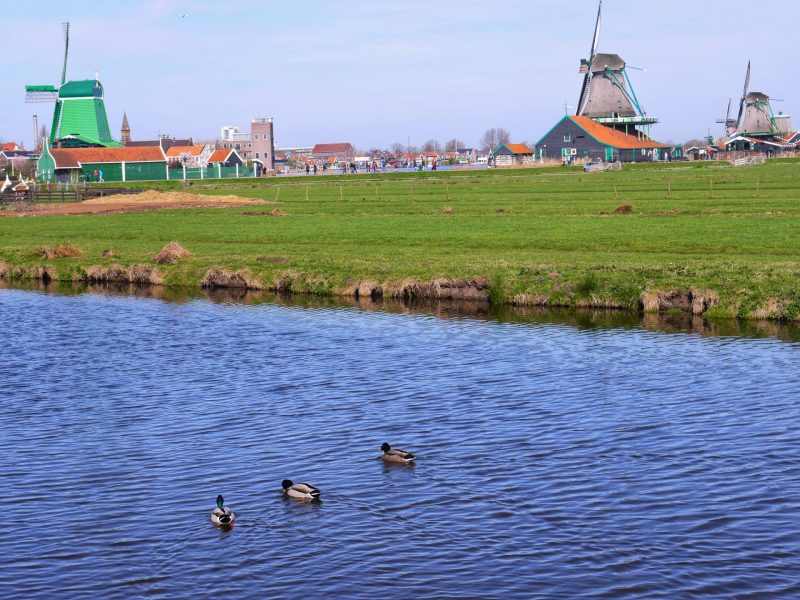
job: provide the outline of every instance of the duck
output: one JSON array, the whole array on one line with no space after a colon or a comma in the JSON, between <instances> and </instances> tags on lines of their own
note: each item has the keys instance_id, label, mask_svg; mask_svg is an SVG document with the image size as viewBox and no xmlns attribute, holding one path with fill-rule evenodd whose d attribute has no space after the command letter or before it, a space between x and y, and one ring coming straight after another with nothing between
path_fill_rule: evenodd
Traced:
<instances>
[{"instance_id":1,"label":"duck","mask_svg":"<svg viewBox=\"0 0 800 600\"><path fill-rule=\"evenodd\" d=\"M214 525L222 527L231 527L234 523L235 515L230 508L224 506L224 499L222 495L218 495L216 499L217 507L211 512L211 521Z\"/></svg>"},{"instance_id":2,"label":"duck","mask_svg":"<svg viewBox=\"0 0 800 600\"><path fill-rule=\"evenodd\" d=\"M388 443L383 443L380 449L383 453L382 460L389 462L401 464L411 464L415 459L415 457L412 453L398 449L392 449Z\"/></svg>"},{"instance_id":3,"label":"duck","mask_svg":"<svg viewBox=\"0 0 800 600\"><path fill-rule=\"evenodd\" d=\"M314 500L319 500L321 493L317 487L307 483L294 483L288 479L284 479L282 482L282 489L284 494L290 497L301 499Z\"/></svg>"}]
</instances>

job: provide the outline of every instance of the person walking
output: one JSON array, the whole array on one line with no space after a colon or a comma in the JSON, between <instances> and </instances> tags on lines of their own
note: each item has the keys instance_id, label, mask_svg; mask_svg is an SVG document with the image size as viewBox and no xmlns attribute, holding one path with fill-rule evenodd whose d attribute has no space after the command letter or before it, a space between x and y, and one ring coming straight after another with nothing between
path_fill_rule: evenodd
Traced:
<instances>
[{"instance_id":1,"label":"person walking","mask_svg":"<svg viewBox=\"0 0 800 600\"><path fill-rule=\"evenodd\" d=\"M104 174L102 169L100 169L98 173L99 178L99 182L104 182Z\"/></svg>"},{"instance_id":2,"label":"person walking","mask_svg":"<svg viewBox=\"0 0 800 600\"><path fill-rule=\"evenodd\" d=\"M308 175L310 171L310 168L308 164L306 164L305 167L306 174Z\"/></svg>"}]
</instances>

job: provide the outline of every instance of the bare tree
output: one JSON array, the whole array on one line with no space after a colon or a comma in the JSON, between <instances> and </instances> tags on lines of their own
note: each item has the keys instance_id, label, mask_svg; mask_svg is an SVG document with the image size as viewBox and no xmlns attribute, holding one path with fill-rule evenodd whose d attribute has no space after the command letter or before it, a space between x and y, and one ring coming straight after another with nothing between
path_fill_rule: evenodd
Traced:
<instances>
[{"instance_id":1,"label":"bare tree","mask_svg":"<svg viewBox=\"0 0 800 600\"><path fill-rule=\"evenodd\" d=\"M399 156L405 153L406 149L405 145L398 142L391 144L391 151L394 156Z\"/></svg>"},{"instance_id":2,"label":"bare tree","mask_svg":"<svg viewBox=\"0 0 800 600\"><path fill-rule=\"evenodd\" d=\"M695 147L693 146L700 147L704 147L708 144L706 140L696 139L692 139L687 141L684 145L686 148Z\"/></svg>"},{"instance_id":3,"label":"bare tree","mask_svg":"<svg viewBox=\"0 0 800 600\"><path fill-rule=\"evenodd\" d=\"M453 138L447 142L445 146L445 150L449 152L454 152L459 149L463 149L465 147L465 143L455 138Z\"/></svg>"},{"instance_id":4,"label":"bare tree","mask_svg":"<svg viewBox=\"0 0 800 600\"><path fill-rule=\"evenodd\" d=\"M481 139L481 145L483 150L488 152L493 150L501 145L510 142L510 132L502 128L491 128L485 132Z\"/></svg>"},{"instance_id":5,"label":"bare tree","mask_svg":"<svg viewBox=\"0 0 800 600\"><path fill-rule=\"evenodd\" d=\"M423 144L422 148L423 152L441 152L441 145L438 140L434 139L429 139Z\"/></svg>"},{"instance_id":6,"label":"bare tree","mask_svg":"<svg viewBox=\"0 0 800 600\"><path fill-rule=\"evenodd\" d=\"M35 150L37 152L41 152L44 144L44 140L48 138L48 132L46 124L42 124L40 130L38 143Z\"/></svg>"}]
</instances>

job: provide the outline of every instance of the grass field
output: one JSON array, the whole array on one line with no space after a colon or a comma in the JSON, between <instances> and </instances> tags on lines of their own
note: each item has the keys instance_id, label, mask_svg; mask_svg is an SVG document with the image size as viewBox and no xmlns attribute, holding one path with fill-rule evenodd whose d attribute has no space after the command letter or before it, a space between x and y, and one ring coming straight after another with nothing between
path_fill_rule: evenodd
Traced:
<instances>
[{"instance_id":1,"label":"grass field","mask_svg":"<svg viewBox=\"0 0 800 600\"><path fill-rule=\"evenodd\" d=\"M721 164L636 165L617 172L588 174L561 168L441 173L340 176L238 181L152 184L147 187L237 195L268 200L271 204L233 208L187 209L104 215L13 217L0 219L0 260L11 266L51 265L60 279L76 278L91 265L152 263L153 256L170 240L177 240L195 256L175 265L158 266L167 284L197 286L210 266L248 270L267 287L280 278L292 280L292 290L322 294L340 293L355 281L369 279L383 284L408 280L429 281L434 278L488 278L494 302L545 302L549 304L637 307L642 291L700 288L717 291L721 300L707 315L800 319L800 161L774 160L763 166L736 168ZM69 242L80 247L84 256L42 260L35 249ZM633 205L630 214L613 214L623 204ZM103 251L111 248L115 258L102 258ZM277 205L284 216L269 215Z\"/></svg>"}]
</instances>

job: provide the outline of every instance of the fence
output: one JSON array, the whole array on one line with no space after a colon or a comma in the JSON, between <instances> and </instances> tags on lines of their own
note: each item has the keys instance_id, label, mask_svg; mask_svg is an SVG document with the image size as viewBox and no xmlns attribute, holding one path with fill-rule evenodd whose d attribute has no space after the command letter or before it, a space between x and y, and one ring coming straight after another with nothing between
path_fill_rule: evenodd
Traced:
<instances>
[{"instance_id":1,"label":"fence","mask_svg":"<svg viewBox=\"0 0 800 600\"><path fill-rule=\"evenodd\" d=\"M737 167L745 166L762 165L766 163L766 157L762 155L758 156L749 156L733 159L729 161L732 166Z\"/></svg>"},{"instance_id":2,"label":"fence","mask_svg":"<svg viewBox=\"0 0 800 600\"><path fill-rule=\"evenodd\" d=\"M224 166L219 164L213 165L213 164L206 167L192 168L188 168L180 167L167 169L167 180L193 180L216 179L239 178L247 178L256 177L255 167L248 168L244 165Z\"/></svg>"}]
</instances>

